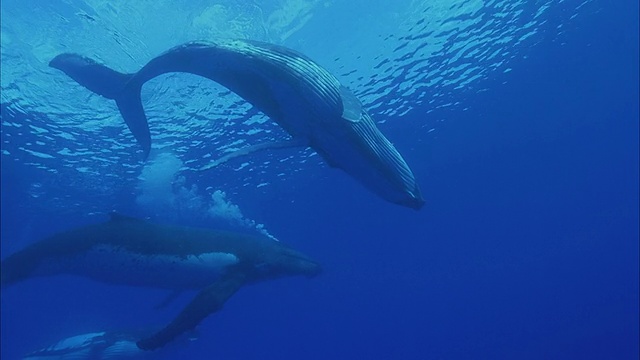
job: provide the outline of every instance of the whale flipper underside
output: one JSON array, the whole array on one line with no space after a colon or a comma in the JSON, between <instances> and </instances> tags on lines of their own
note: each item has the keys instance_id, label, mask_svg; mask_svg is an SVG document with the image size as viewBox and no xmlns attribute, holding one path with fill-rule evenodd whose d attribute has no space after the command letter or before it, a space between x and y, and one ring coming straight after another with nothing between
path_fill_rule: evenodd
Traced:
<instances>
[{"instance_id":1,"label":"whale flipper underside","mask_svg":"<svg viewBox=\"0 0 640 360\"><path fill-rule=\"evenodd\" d=\"M164 308L173 302L181 295L183 291L181 290L175 290L171 292L170 292L164 299L153 308L157 309L161 309Z\"/></svg>"},{"instance_id":2,"label":"whale flipper underside","mask_svg":"<svg viewBox=\"0 0 640 360\"><path fill-rule=\"evenodd\" d=\"M197 295L181 312L174 320L161 330L149 337L141 340L137 342L138 347L144 350L153 350L162 347L179 335L185 332L193 329L205 318L209 315L221 309L225 302L238 290L246 283L246 276L242 273L232 273L225 276L211 285L200 291Z\"/></svg>"},{"instance_id":3,"label":"whale flipper underside","mask_svg":"<svg viewBox=\"0 0 640 360\"><path fill-rule=\"evenodd\" d=\"M308 146L306 141L298 139L289 140L274 142L268 142L245 147L229 153L214 161L200 168L201 171L211 169L227 162L233 159L240 157L249 155L255 152L262 151L268 149L273 150L278 149L300 147L304 147Z\"/></svg>"}]
</instances>

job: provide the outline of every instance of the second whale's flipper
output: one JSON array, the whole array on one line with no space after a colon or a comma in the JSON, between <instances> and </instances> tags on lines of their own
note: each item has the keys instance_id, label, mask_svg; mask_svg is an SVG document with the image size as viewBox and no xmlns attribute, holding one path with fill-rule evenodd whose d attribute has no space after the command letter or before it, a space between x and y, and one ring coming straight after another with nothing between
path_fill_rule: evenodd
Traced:
<instances>
[{"instance_id":1,"label":"second whale's flipper","mask_svg":"<svg viewBox=\"0 0 640 360\"><path fill-rule=\"evenodd\" d=\"M241 287L246 283L246 276L241 272L227 274L213 284L202 290L196 296L169 325L153 335L137 342L138 347L144 350L153 350L161 347L168 343L180 334L193 329L206 317L210 314L220 310L225 302Z\"/></svg>"},{"instance_id":2,"label":"second whale's flipper","mask_svg":"<svg viewBox=\"0 0 640 360\"><path fill-rule=\"evenodd\" d=\"M307 141L300 139L293 139L289 140L275 142L269 142L245 147L227 154L220 158L200 168L201 171L208 170L218 166L225 163L230 160L247 155L251 154L258 151L269 149L277 149L297 147L307 147L308 145Z\"/></svg>"},{"instance_id":3,"label":"second whale's flipper","mask_svg":"<svg viewBox=\"0 0 640 360\"><path fill-rule=\"evenodd\" d=\"M170 292L160 303L155 306L155 309L162 309L173 302L174 301L182 294L182 290L177 290Z\"/></svg>"}]
</instances>

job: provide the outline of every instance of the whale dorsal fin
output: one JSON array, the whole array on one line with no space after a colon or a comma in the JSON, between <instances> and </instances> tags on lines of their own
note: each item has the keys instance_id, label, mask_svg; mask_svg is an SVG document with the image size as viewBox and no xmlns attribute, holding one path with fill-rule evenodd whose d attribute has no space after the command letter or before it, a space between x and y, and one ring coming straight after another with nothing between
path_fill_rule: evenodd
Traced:
<instances>
[{"instance_id":1,"label":"whale dorsal fin","mask_svg":"<svg viewBox=\"0 0 640 360\"><path fill-rule=\"evenodd\" d=\"M144 220L137 218L125 215L116 212L112 212L108 215L110 215L110 222L144 222Z\"/></svg>"},{"instance_id":2,"label":"whale dorsal fin","mask_svg":"<svg viewBox=\"0 0 640 360\"><path fill-rule=\"evenodd\" d=\"M344 86L340 86L340 93L342 101L343 106L343 110L342 117L346 120L352 122L359 122L361 118L362 110L362 105L360 101L349 89Z\"/></svg>"}]
</instances>

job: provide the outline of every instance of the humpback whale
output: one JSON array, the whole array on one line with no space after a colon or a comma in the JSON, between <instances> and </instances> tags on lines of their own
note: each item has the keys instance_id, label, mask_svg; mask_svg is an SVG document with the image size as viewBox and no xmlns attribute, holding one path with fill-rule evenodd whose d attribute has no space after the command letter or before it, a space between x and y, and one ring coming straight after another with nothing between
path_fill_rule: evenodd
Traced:
<instances>
[{"instance_id":1,"label":"humpback whale","mask_svg":"<svg viewBox=\"0 0 640 360\"><path fill-rule=\"evenodd\" d=\"M180 350L184 350L189 344L197 339L197 334L189 333L177 339L171 344L161 349L162 354L158 351L153 352L141 350L135 343L142 337L149 332L145 329L121 329L117 330L96 331L74 335L64 338L53 344L28 353L21 360L119 360L128 359L133 360L158 359L159 355L162 359L169 358Z\"/></svg>"},{"instance_id":2,"label":"humpback whale","mask_svg":"<svg viewBox=\"0 0 640 360\"><path fill-rule=\"evenodd\" d=\"M65 338L50 346L32 352L24 356L21 360L63 360L67 359L82 360L140 359L147 359L151 355L155 355L155 353L145 351L137 347L136 343L137 339L136 335L131 334L124 332L115 332L99 331L101 332L86 333L80 334Z\"/></svg>"},{"instance_id":3,"label":"humpback whale","mask_svg":"<svg viewBox=\"0 0 640 360\"><path fill-rule=\"evenodd\" d=\"M1 284L3 288L32 277L62 274L80 275L108 283L163 288L175 290L195 289L199 291L192 301L166 326L152 335L137 341L137 346L144 350L152 350L163 346L181 334L194 328L208 315L219 310L228 299L244 285L280 277L300 275L312 277L321 273L321 266L303 254L267 237L206 229L158 224L113 213L109 221L86 226L53 235L9 256L1 262Z\"/></svg>"},{"instance_id":4,"label":"humpback whale","mask_svg":"<svg viewBox=\"0 0 640 360\"><path fill-rule=\"evenodd\" d=\"M228 88L279 124L293 138L289 145L310 147L320 155L329 166L341 169L379 196L388 201L415 209L421 208L424 203L419 187L409 166L393 145L380 131L357 97L326 70L304 55L283 46L248 40L226 40L214 42L196 41L177 46L152 59L135 74L123 74L82 55L71 53L60 54L50 61L50 66L60 70L90 91L115 101L123 118L147 157L151 147L151 137L140 94L143 83L162 74L173 72L185 72L208 78ZM259 144L223 158L204 168L212 167L231 158L269 147L269 144Z\"/></svg>"}]
</instances>

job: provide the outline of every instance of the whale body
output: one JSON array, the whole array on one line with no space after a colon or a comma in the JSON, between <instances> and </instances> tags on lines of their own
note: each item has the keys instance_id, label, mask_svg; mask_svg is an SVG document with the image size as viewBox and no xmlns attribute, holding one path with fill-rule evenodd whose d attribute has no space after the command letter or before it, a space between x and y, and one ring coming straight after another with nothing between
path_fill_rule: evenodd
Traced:
<instances>
[{"instance_id":1,"label":"whale body","mask_svg":"<svg viewBox=\"0 0 640 360\"><path fill-rule=\"evenodd\" d=\"M122 360L126 359L133 360L151 359L151 355L156 355L153 353L147 352L139 348L136 344L137 338L124 333L110 332L101 331L101 332L86 333L73 336L63 339L52 345L30 353L24 356L21 360L113 360L117 359Z\"/></svg>"},{"instance_id":2,"label":"whale body","mask_svg":"<svg viewBox=\"0 0 640 360\"><path fill-rule=\"evenodd\" d=\"M142 105L140 91L144 83L162 74L173 72L191 73L213 80L234 92L272 119L292 136L292 145L311 147L331 166L343 170L373 192L390 202L416 209L421 208L424 202L413 172L393 145L380 131L355 95L326 70L304 55L283 46L248 40L229 40L214 42L196 41L177 46L154 58L133 75L120 73L87 57L71 53L60 54L50 61L50 66L59 69L84 87L102 96L115 100L122 116L147 157L151 147L151 140L147 119ZM269 146L258 146L253 149L240 150L237 156Z\"/></svg>"},{"instance_id":3,"label":"whale body","mask_svg":"<svg viewBox=\"0 0 640 360\"><path fill-rule=\"evenodd\" d=\"M53 344L28 353L22 357L22 360L145 360L171 359L175 358L192 343L197 340L198 336L197 332L188 332L167 346L157 351L146 351L139 348L136 343L142 337L149 333L148 329L110 329L98 331L82 333L66 337Z\"/></svg>"},{"instance_id":4,"label":"whale body","mask_svg":"<svg viewBox=\"0 0 640 360\"><path fill-rule=\"evenodd\" d=\"M157 224L112 213L110 221L79 228L54 235L9 256L1 262L1 283L3 288L32 277L65 274L79 275L107 283L155 287L176 290L199 289L195 297L170 324L154 334L137 342L137 346L145 351L159 348L186 331L193 329L201 320L217 310L241 287L246 284L287 276L301 275L312 277L322 272L320 265L303 254L267 237L207 229Z\"/></svg>"}]
</instances>

